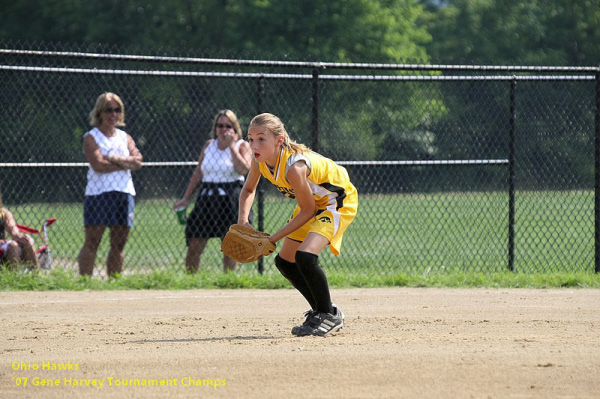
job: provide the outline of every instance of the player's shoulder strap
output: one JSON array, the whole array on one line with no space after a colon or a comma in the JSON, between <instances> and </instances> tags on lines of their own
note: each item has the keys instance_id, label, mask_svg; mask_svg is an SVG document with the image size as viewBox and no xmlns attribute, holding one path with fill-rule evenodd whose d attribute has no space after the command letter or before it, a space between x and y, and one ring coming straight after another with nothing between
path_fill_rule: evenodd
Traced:
<instances>
[{"instance_id":1,"label":"player's shoulder strap","mask_svg":"<svg viewBox=\"0 0 600 399\"><path fill-rule=\"evenodd\" d=\"M303 161L306 165L310 171L312 167L311 161L307 153L291 153L288 158L285 165L285 170L284 175L287 181L287 175L289 170L291 166L298 162Z\"/></svg>"}]
</instances>

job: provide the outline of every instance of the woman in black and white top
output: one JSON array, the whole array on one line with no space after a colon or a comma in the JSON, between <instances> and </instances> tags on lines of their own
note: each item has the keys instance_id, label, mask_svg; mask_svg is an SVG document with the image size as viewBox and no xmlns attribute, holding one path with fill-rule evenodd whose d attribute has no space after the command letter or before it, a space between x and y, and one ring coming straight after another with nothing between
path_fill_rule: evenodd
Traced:
<instances>
[{"instance_id":1,"label":"woman in black and white top","mask_svg":"<svg viewBox=\"0 0 600 399\"><path fill-rule=\"evenodd\" d=\"M190 179L184 197L175 203L174 208L187 207L192 194L200 187L200 192L193 210L189 215L186 226L186 242L188 249L185 262L188 272L193 273L199 271L201 255L209 238L216 237L223 239L230 225L236 223L239 204L239 194L244 182L244 178L251 166L252 156L249 144L242 139L242 131L237 117L232 110L222 110L214 117L210 138L202 148L198 161L198 165ZM236 269L236 261L224 255L223 260L225 273Z\"/></svg>"}]
</instances>

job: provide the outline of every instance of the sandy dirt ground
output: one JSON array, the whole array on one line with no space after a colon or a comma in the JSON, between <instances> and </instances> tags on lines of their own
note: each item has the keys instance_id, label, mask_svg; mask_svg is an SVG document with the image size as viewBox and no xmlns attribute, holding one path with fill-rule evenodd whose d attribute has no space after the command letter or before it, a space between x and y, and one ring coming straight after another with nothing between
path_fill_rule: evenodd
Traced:
<instances>
[{"instance_id":1,"label":"sandy dirt ground","mask_svg":"<svg viewBox=\"0 0 600 399\"><path fill-rule=\"evenodd\" d=\"M346 314L345 327L333 337L294 337L289 333L292 326L303 320L304 303L294 290L209 290L175 291L49 292L0 292L0 398L150 398L154 397L227 398L281 398L286 397L345 398L600 398L600 290L572 289L545 290L507 289L383 289L333 290L334 300Z\"/></svg>"}]
</instances>

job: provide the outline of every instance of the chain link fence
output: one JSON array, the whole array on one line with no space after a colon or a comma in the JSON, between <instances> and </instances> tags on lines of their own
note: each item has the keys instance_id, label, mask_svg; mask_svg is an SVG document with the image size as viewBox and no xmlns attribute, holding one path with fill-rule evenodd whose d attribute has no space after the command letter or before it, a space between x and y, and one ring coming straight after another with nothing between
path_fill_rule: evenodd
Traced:
<instances>
[{"instance_id":1,"label":"chain link fence","mask_svg":"<svg viewBox=\"0 0 600 399\"><path fill-rule=\"evenodd\" d=\"M185 191L218 109L233 109L245 133L251 117L261 112L273 112L283 120L293 138L345 166L359 191L359 213L345 235L341 257L323 252L321 264L326 269L367 275L453 271L584 272L598 271L595 261L597 244L596 145L599 128L599 67L506 67L397 64L349 64L197 58L192 54L172 56L157 48L138 54L113 48L59 48L46 44L0 43L0 178L5 206L14 213L18 223L39 227L46 218L58 218L48 231L54 267L77 270L77 257L83 243L83 200L88 165L82 151L83 134L91 129L88 116L99 93L116 92L125 103L127 125L123 129L133 137L144 158L144 168L132 173L136 191L135 223L125 250L124 273L141 273L156 270L185 270L185 234L172 208ZM295 204L262 181L254 207L255 227L274 232L286 222ZM219 239L211 239L202 257L202 269L222 270ZM106 276L107 232L98 252L95 275ZM272 258L238 267L268 273L276 271Z\"/></svg>"}]
</instances>

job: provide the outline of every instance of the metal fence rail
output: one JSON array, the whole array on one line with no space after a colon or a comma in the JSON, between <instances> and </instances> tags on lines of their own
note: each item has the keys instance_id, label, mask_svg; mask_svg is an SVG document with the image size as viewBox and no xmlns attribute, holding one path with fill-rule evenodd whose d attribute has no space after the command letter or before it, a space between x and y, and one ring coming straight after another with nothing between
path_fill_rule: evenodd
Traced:
<instances>
[{"instance_id":1,"label":"metal fence rail","mask_svg":"<svg viewBox=\"0 0 600 399\"><path fill-rule=\"evenodd\" d=\"M599 271L599 209L600 68L594 67L558 67L327 63L212 59L195 57L134 55L36 49L0 48L0 177L5 205L25 224L37 225L50 215L59 218L50 231L55 267L76 268L76 258L83 241L82 204L87 164L81 150L81 138L89 128L87 117L97 96L106 90L118 93L126 103L127 132L133 136L144 156L144 169L133 173L137 192L135 225L126 249L126 273L141 273L156 269L184 270L185 240L171 207L184 191L201 148L208 136L213 116L220 108L234 109L245 128L255 114L269 111L281 117L294 139L345 165L360 194L359 215L345 236L341 257L323 253L323 267L362 274L441 272L448 270L540 272L561 271ZM261 183L255 211L257 227L273 232L286 221L294 205L270 187ZM202 259L203 269L221 269L219 240L210 240ZM106 243L102 243L95 273L105 276ZM267 272L275 271L272 257L256 265L239 266Z\"/></svg>"}]
</instances>

